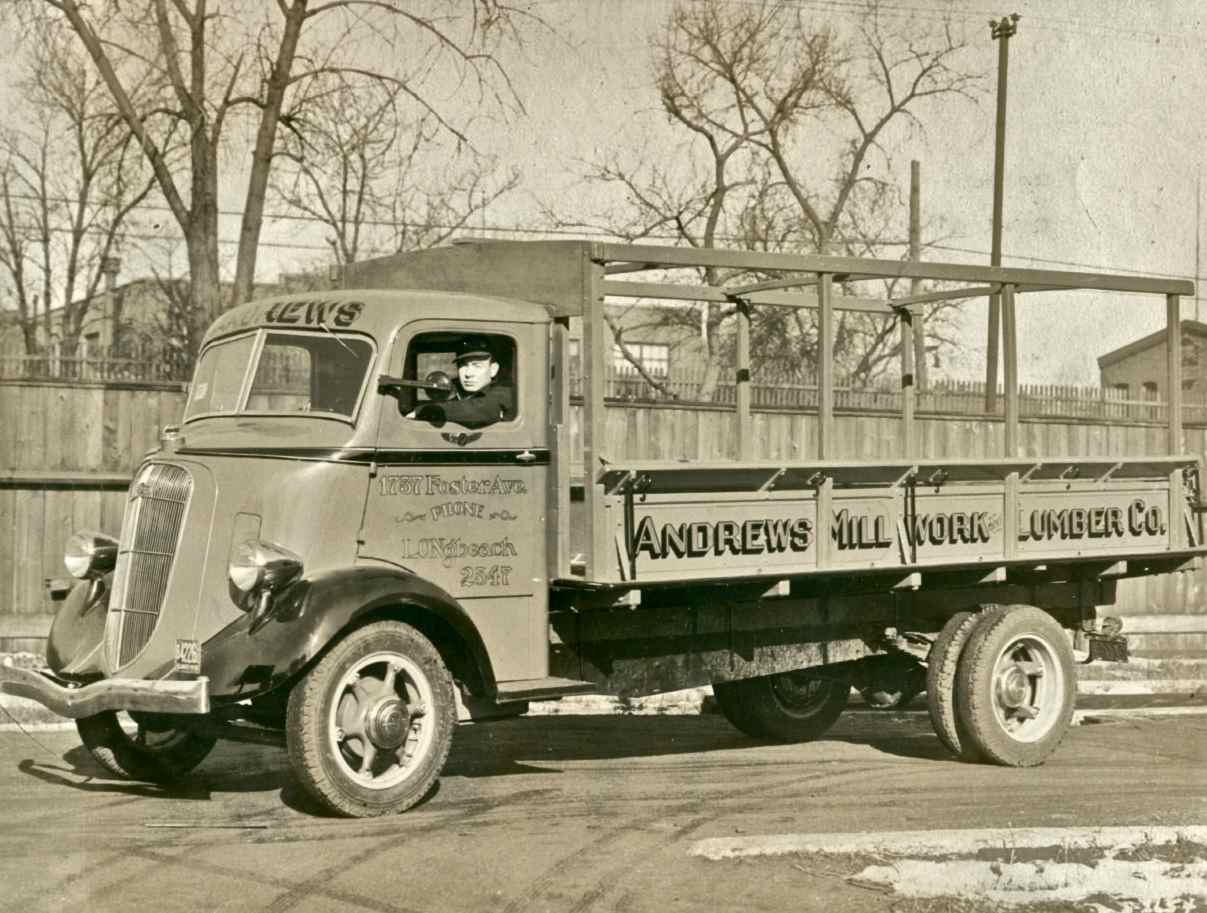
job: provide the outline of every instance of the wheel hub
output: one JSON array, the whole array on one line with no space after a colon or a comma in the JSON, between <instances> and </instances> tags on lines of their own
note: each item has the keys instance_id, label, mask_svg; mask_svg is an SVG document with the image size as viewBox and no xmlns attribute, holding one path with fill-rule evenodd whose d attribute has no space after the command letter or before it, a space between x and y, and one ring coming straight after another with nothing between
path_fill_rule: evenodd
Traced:
<instances>
[{"instance_id":1,"label":"wheel hub","mask_svg":"<svg viewBox=\"0 0 1207 913\"><path fill-rule=\"evenodd\" d=\"M1028 703L1030 695L1030 680L1024 671L1015 665L1004 670L999 677L997 690L1000 703L1005 707L1011 709L1016 709Z\"/></svg>"},{"instance_id":2,"label":"wheel hub","mask_svg":"<svg viewBox=\"0 0 1207 913\"><path fill-rule=\"evenodd\" d=\"M388 696L377 701L371 706L366 714L365 727L366 735L377 747L388 750L400 747L403 743L410 725L410 719L405 704L396 696Z\"/></svg>"}]
</instances>

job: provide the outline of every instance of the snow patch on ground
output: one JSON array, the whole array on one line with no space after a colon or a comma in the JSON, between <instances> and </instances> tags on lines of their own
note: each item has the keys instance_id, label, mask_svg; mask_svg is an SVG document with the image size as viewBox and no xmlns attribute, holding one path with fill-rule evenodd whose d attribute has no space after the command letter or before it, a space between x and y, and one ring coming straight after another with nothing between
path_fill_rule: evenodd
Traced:
<instances>
[{"instance_id":1,"label":"snow patch on ground","mask_svg":"<svg viewBox=\"0 0 1207 913\"><path fill-rule=\"evenodd\" d=\"M1100 900L1092 908L1113 913L1170 913L1194 910L1196 902L1207 897L1207 862L1175 863L1157 860L1128 861L1105 858L1094 864L1047 862L1005 863L960 859L950 860L900 859L891 864L868 866L854 878L862 883L884 885L903 897L926 898L955 896L1003 905L1025 905L1049 902Z\"/></svg>"},{"instance_id":2,"label":"snow patch on ground","mask_svg":"<svg viewBox=\"0 0 1207 913\"><path fill-rule=\"evenodd\" d=\"M1078 902L1076 909L1115 913L1194 913L1207 909L1207 826L1176 827L1011 828L855 833L774 834L702 839L694 844L689 854L713 860L769 856L794 856L799 860L846 857L863 869L847 877L852 884L886 890L904 898L960 898L991 910L1004 907Z\"/></svg>"}]
</instances>

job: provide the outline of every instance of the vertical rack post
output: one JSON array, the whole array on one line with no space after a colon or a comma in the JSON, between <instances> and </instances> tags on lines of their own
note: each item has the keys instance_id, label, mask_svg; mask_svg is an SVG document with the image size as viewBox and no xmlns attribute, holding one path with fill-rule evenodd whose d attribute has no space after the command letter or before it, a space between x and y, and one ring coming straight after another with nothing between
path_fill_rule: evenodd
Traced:
<instances>
[{"instance_id":1,"label":"vertical rack post","mask_svg":"<svg viewBox=\"0 0 1207 913\"><path fill-rule=\"evenodd\" d=\"M909 259L911 263L921 263L920 161L912 160L911 165L909 245ZM928 367L926 362L925 339L925 307L920 307L915 311L911 311L914 337L915 387L919 392L924 392L928 387ZM910 281L910 296L916 296L922 292L922 280L914 276Z\"/></svg>"},{"instance_id":2,"label":"vertical rack post","mask_svg":"<svg viewBox=\"0 0 1207 913\"><path fill-rule=\"evenodd\" d=\"M1005 457L1012 459L1018 456L1019 430L1018 354L1017 345L1015 299L1015 287L1011 284L1002 285L1000 300L1003 350L1003 368L1005 391Z\"/></svg>"},{"instance_id":3,"label":"vertical rack post","mask_svg":"<svg viewBox=\"0 0 1207 913\"><path fill-rule=\"evenodd\" d=\"M607 565L609 536L606 528L603 485L598 482L605 441L606 421L604 406L606 383L606 366L605 347L607 343L603 313L604 301L601 289L604 275L603 265L591 259L589 247L585 247L582 255L583 383L583 462L587 544L585 576L589 580L603 576Z\"/></svg>"},{"instance_id":4,"label":"vertical rack post","mask_svg":"<svg viewBox=\"0 0 1207 913\"><path fill-rule=\"evenodd\" d=\"M911 457L916 456L915 433L915 331L912 314L908 308L902 308L897 312L900 321L901 351L901 364L902 414L904 441L904 456Z\"/></svg>"},{"instance_id":5,"label":"vertical rack post","mask_svg":"<svg viewBox=\"0 0 1207 913\"><path fill-rule=\"evenodd\" d=\"M834 367L833 363L834 323L832 291L832 275L825 273L818 273L819 324L818 343L819 400L818 423L818 458L825 459L832 457L834 449Z\"/></svg>"},{"instance_id":6,"label":"vertical rack post","mask_svg":"<svg viewBox=\"0 0 1207 913\"><path fill-rule=\"evenodd\" d=\"M1180 297L1176 294L1166 294L1167 312L1166 336L1168 432L1167 449L1170 454L1181 454L1183 450L1182 433L1182 375Z\"/></svg>"},{"instance_id":7,"label":"vertical rack post","mask_svg":"<svg viewBox=\"0 0 1207 913\"><path fill-rule=\"evenodd\" d=\"M751 416L751 303L740 297L737 301L737 370L735 378L735 388L737 396L737 457L741 460L754 460L754 422Z\"/></svg>"},{"instance_id":8,"label":"vertical rack post","mask_svg":"<svg viewBox=\"0 0 1207 913\"><path fill-rule=\"evenodd\" d=\"M550 414L548 420L550 432L551 470L548 475L550 489L547 497L549 518L548 555L547 560L549 578L570 577L570 545L569 541L571 484L570 465L569 401L571 369L569 362L568 319L560 318L552 322L549 343L549 361L551 368Z\"/></svg>"},{"instance_id":9,"label":"vertical rack post","mask_svg":"<svg viewBox=\"0 0 1207 913\"><path fill-rule=\"evenodd\" d=\"M748 461L754 459L753 429L751 410L750 334L751 306L747 300L739 298L736 303L738 315L736 349L736 371L735 380L738 433L738 453L740 461Z\"/></svg>"}]
</instances>

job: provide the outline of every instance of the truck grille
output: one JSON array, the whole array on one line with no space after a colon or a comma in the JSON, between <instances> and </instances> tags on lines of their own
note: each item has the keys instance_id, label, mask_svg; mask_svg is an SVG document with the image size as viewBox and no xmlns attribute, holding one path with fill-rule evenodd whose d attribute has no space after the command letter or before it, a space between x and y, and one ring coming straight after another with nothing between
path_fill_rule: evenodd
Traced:
<instances>
[{"instance_id":1,"label":"truck grille","mask_svg":"<svg viewBox=\"0 0 1207 913\"><path fill-rule=\"evenodd\" d=\"M142 471L132 484L125 513L110 599L106 630L107 652L112 668L116 670L133 660L148 642L159 619L192 487L191 475L180 467L164 464L151 464Z\"/></svg>"}]
</instances>

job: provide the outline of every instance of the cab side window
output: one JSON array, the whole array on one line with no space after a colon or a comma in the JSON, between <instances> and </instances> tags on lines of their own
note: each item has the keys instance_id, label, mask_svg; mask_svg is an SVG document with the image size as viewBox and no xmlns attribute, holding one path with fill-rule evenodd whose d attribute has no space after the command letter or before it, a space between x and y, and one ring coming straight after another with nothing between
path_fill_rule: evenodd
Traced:
<instances>
[{"instance_id":1,"label":"cab side window","mask_svg":"<svg viewBox=\"0 0 1207 913\"><path fill-rule=\"evenodd\" d=\"M422 386L400 390L399 411L409 419L439 427L449 424L470 428L482 428L501 422L514 421L517 417L517 352L514 338L500 334L478 333L470 331L439 331L419 334L409 344L403 369L403 377L418 382Z\"/></svg>"}]
</instances>

